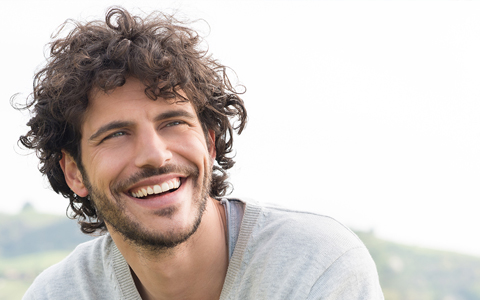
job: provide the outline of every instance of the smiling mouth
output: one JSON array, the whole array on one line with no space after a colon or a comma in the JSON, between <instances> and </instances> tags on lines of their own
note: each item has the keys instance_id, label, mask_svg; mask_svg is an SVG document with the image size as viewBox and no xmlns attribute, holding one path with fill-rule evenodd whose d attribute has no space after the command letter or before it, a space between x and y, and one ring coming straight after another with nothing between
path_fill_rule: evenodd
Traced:
<instances>
[{"instance_id":1,"label":"smiling mouth","mask_svg":"<svg viewBox=\"0 0 480 300\"><path fill-rule=\"evenodd\" d=\"M174 179L164 182L161 184L159 184L151 186L145 186L137 188L128 192L131 196L136 198L141 199L145 198L151 195L156 195L168 193L176 191L180 186L181 182L179 178L174 178Z\"/></svg>"}]
</instances>

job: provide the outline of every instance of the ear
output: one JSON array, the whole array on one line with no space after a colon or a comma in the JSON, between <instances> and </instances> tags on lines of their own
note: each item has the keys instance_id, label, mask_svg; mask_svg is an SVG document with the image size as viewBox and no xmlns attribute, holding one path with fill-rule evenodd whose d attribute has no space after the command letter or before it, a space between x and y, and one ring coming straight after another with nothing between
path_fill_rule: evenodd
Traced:
<instances>
[{"instance_id":1,"label":"ear","mask_svg":"<svg viewBox=\"0 0 480 300\"><path fill-rule=\"evenodd\" d=\"M69 155L66 151L62 150L62 157L60 161L60 165L63 171L66 182L72 191L81 197L86 197L88 194L88 190L85 186L83 182L83 177L73 157Z\"/></svg>"},{"instance_id":2,"label":"ear","mask_svg":"<svg viewBox=\"0 0 480 300\"><path fill-rule=\"evenodd\" d=\"M208 139L207 144L209 148L209 150L208 148L210 156L212 159L212 161L215 160L216 156L215 138L215 133L213 130L209 129L208 132Z\"/></svg>"}]
</instances>

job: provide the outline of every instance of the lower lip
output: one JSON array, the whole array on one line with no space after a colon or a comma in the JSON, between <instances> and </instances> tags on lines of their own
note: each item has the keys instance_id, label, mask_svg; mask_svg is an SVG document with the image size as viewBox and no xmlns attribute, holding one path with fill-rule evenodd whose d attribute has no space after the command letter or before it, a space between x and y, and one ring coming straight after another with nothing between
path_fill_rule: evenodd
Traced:
<instances>
[{"instance_id":1,"label":"lower lip","mask_svg":"<svg viewBox=\"0 0 480 300\"><path fill-rule=\"evenodd\" d=\"M165 208L172 205L178 204L180 201L180 195L183 191L185 187L186 181L185 179L181 179L181 184L179 188L173 192L168 193L155 196L151 197L147 199L142 199L136 198L132 196L128 196L138 205L150 209L160 209Z\"/></svg>"}]
</instances>

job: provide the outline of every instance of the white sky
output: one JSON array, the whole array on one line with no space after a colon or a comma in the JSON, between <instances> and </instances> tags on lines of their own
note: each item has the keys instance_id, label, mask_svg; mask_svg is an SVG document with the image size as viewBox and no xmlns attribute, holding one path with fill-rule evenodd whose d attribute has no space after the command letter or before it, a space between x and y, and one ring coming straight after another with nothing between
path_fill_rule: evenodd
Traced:
<instances>
[{"instance_id":1,"label":"white sky","mask_svg":"<svg viewBox=\"0 0 480 300\"><path fill-rule=\"evenodd\" d=\"M172 8L191 18L203 18L210 24L210 33L206 39L213 55L236 72L241 83L248 88L244 97L249 114L249 123L244 134L237 139L237 165L231 173L236 195L331 215L354 229L373 230L381 237L416 245L441 248L480 255L479 227L480 134L480 2L465 1L197 1L15 1L2 1L0 19L2 68L0 84L0 130L3 137L0 160L3 171L3 196L0 202L0 211L14 213L28 200L43 211L63 213L68 202L47 188L46 180L41 178L34 155L27 156L16 145L17 137L25 131L26 118L9 106L9 98L16 93L29 94L35 69L43 63L43 49L53 31L66 19L102 17L107 7L116 4L145 10Z\"/></svg>"}]
</instances>

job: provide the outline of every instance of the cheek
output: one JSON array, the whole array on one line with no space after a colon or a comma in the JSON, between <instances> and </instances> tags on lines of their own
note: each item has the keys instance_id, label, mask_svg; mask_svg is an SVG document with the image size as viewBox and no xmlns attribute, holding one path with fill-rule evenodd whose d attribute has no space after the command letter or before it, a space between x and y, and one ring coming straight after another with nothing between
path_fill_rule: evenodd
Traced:
<instances>
[{"instance_id":1,"label":"cheek","mask_svg":"<svg viewBox=\"0 0 480 300\"><path fill-rule=\"evenodd\" d=\"M183 157L189 161L197 163L204 163L206 159L210 160L209 155L208 148L205 139L204 135L200 135L196 133L187 137L180 137L172 138L169 145L172 145L171 151Z\"/></svg>"},{"instance_id":2,"label":"cheek","mask_svg":"<svg viewBox=\"0 0 480 300\"><path fill-rule=\"evenodd\" d=\"M84 164L87 173L91 184L100 188L109 186L111 182L117 179L122 174L122 170L124 170L129 159L129 153L124 149L102 149L85 157Z\"/></svg>"}]
</instances>

